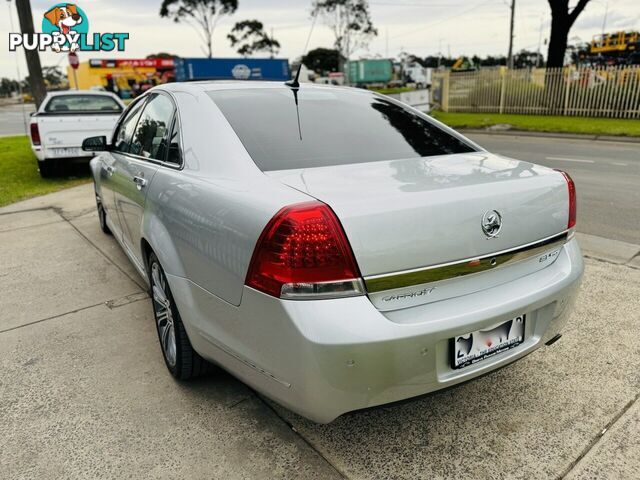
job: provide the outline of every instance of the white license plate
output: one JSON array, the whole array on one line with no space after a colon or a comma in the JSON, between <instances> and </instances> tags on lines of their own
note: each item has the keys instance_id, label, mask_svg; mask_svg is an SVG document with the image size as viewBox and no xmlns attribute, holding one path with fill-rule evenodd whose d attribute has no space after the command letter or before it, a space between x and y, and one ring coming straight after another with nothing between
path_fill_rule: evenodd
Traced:
<instances>
[{"instance_id":1,"label":"white license plate","mask_svg":"<svg viewBox=\"0 0 640 480\"><path fill-rule=\"evenodd\" d=\"M452 363L452 368L457 369L469 366L515 347L524 341L525 323L526 315L524 314L489 328L454 337L452 340L452 350L453 354Z\"/></svg>"},{"instance_id":2,"label":"white license plate","mask_svg":"<svg viewBox=\"0 0 640 480\"><path fill-rule=\"evenodd\" d=\"M72 147L65 147L63 148L53 148L49 149L50 156L55 157L75 157L80 156L80 152L81 152L80 148Z\"/></svg>"}]
</instances>

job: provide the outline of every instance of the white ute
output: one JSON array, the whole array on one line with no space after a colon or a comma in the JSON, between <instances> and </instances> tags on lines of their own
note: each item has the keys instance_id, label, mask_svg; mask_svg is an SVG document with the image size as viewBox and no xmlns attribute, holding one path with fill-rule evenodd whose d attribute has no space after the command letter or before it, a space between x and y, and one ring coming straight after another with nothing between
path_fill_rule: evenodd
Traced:
<instances>
[{"instance_id":1,"label":"white ute","mask_svg":"<svg viewBox=\"0 0 640 480\"><path fill-rule=\"evenodd\" d=\"M84 138L104 135L109 137L117 121L125 107L122 101L114 93L99 91L76 90L70 91L49 92L38 109L32 116L30 125L31 147L38 160L38 164L41 177L49 177L54 173L57 163L62 159L67 160L84 157L92 157L94 153L82 151L81 146Z\"/></svg>"}]
</instances>

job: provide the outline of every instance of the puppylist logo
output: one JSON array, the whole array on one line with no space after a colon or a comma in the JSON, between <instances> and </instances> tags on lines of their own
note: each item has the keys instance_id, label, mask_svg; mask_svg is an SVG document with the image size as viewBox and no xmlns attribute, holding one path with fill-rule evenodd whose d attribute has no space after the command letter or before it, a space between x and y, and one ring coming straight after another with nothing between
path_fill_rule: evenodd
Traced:
<instances>
[{"instance_id":1,"label":"puppylist logo","mask_svg":"<svg viewBox=\"0 0 640 480\"><path fill-rule=\"evenodd\" d=\"M29 34L19 33L9 33L9 50L13 52L21 46L27 50L45 51L49 49L55 52L100 51L125 51L125 41L129 39L129 33L95 33L89 34L89 20L85 12L77 4L63 3L58 3L44 13L42 21L42 33Z\"/></svg>"}]
</instances>

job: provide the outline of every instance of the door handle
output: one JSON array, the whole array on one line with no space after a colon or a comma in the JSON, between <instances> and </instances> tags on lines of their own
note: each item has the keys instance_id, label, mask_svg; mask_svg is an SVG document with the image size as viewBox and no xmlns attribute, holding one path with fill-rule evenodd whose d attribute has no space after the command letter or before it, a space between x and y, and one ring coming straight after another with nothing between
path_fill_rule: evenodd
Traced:
<instances>
[{"instance_id":1,"label":"door handle","mask_svg":"<svg viewBox=\"0 0 640 480\"><path fill-rule=\"evenodd\" d=\"M136 185L137 189L140 190L147 184L147 181L141 176L136 175L136 176L133 177L133 181Z\"/></svg>"},{"instance_id":2,"label":"door handle","mask_svg":"<svg viewBox=\"0 0 640 480\"><path fill-rule=\"evenodd\" d=\"M115 171L115 168L113 166L109 165L108 165L104 167L109 176L112 176Z\"/></svg>"}]
</instances>

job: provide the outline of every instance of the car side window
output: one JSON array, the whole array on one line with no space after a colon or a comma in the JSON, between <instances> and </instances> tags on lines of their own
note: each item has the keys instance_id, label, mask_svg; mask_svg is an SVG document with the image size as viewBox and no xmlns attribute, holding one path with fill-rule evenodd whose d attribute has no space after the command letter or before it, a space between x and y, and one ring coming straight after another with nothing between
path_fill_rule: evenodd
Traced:
<instances>
[{"instance_id":1,"label":"car side window","mask_svg":"<svg viewBox=\"0 0 640 480\"><path fill-rule=\"evenodd\" d=\"M144 100L142 100L132 106L130 110L126 113L124 118L114 136L114 150L125 153L129 151L132 136L144 105Z\"/></svg>"},{"instance_id":2,"label":"car side window","mask_svg":"<svg viewBox=\"0 0 640 480\"><path fill-rule=\"evenodd\" d=\"M176 166L182 166L181 141L180 124L179 120L176 116L171 132L168 148L168 152L166 162Z\"/></svg>"},{"instance_id":3,"label":"car side window","mask_svg":"<svg viewBox=\"0 0 640 480\"><path fill-rule=\"evenodd\" d=\"M141 115L134 133L129 152L142 157L164 161L168 150L169 132L175 109L172 102L167 96L158 94L150 98L147 102Z\"/></svg>"}]
</instances>

